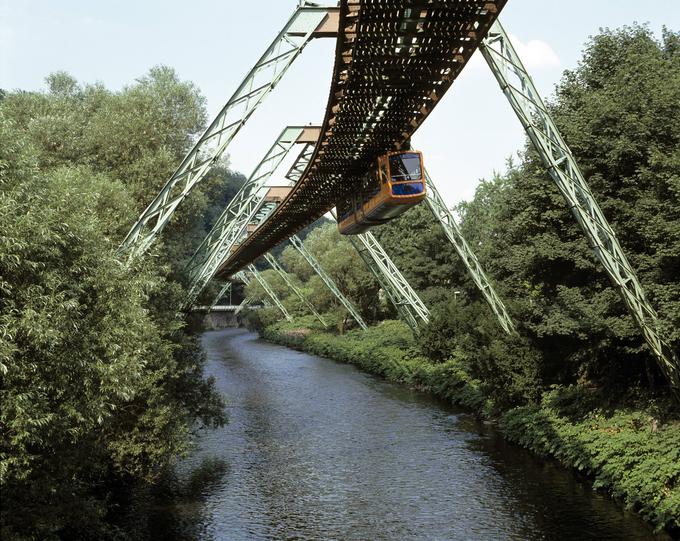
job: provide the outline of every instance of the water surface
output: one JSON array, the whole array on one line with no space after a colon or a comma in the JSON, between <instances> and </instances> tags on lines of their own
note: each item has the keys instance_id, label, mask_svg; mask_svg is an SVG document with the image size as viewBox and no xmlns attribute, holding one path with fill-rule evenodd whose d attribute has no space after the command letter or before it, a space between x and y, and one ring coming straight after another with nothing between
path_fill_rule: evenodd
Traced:
<instances>
[{"instance_id":1,"label":"water surface","mask_svg":"<svg viewBox=\"0 0 680 541\"><path fill-rule=\"evenodd\" d=\"M635 514L621 510L616 504L552 462L540 459L504 441L492 427L477 422L472 415L428 396L383 381L349 366L263 342L254 334L238 328L204 333L202 340L208 356L207 370L229 401L230 424L221 429L202 432L195 453L179 466L180 481L193 486L181 502L161 508L153 522L158 539L200 539L231 540L270 539L407 540L411 539L490 540L629 540L660 539Z\"/></svg>"}]
</instances>

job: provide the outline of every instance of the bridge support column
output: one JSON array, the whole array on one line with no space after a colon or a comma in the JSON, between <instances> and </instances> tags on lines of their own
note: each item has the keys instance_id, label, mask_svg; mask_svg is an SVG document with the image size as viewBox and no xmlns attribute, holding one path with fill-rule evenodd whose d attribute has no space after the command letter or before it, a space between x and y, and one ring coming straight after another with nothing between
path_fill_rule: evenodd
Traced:
<instances>
[{"instance_id":1,"label":"bridge support column","mask_svg":"<svg viewBox=\"0 0 680 541\"><path fill-rule=\"evenodd\" d=\"M288 321L292 321L292 318L273 290L264 278L255 267L252 263L247 268L252 275L264 290L266 294L270 297L274 304ZM246 284L250 283L245 273L242 273L241 278Z\"/></svg>"},{"instance_id":2,"label":"bridge support column","mask_svg":"<svg viewBox=\"0 0 680 541\"><path fill-rule=\"evenodd\" d=\"M418 295L398 269L382 246L372 233L370 231L357 235L351 235L347 237L376 279L396 309L401 319L411 328L413 332L417 332L418 324L429 322L429 311ZM337 222L337 218L334 211L330 212Z\"/></svg>"},{"instance_id":3,"label":"bridge support column","mask_svg":"<svg viewBox=\"0 0 680 541\"><path fill-rule=\"evenodd\" d=\"M618 289L676 395L680 399L680 362L670 346L661 334L657 314L647 299L642 287L617 238L598 205L571 152L554 122L532 80L517 54L500 22L496 21L481 44L480 49L502 90L526 131L529 137L588 240L591 247L613 283Z\"/></svg>"},{"instance_id":4,"label":"bridge support column","mask_svg":"<svg viewBox=\"0 0 680 541\"><path fill-rule=\"evenodd\" d=\"M312 314L321 322L324 327L327 327L327 324L323 318L314 307L308 299L304 296L302 292L293 282L286 271L281 266L271 254L268 253L264 255L266 260L275 271L280 275L287 285L294 293L305 305Z\"/></svg>"},{"instance_id":5,"label":"bridge support column","mask_svg":"<svg viewBox=\"0 0 680 541\"><path fill-rule=\"evenodd\" d=\"M245 297L235 310L233 314L237 315L247 306L251 303L252 299L249 297Z\"/></svg>"},{"instance_id":6,"label":"bridge support column","mask_svg":"<svg viewBox=\"0 0 680 541\"><path fill-rule=\"evenodd\" d=\"M225 296L227 292L231 292L231 282L226 281L218 293L209 307L208 312L209 314L213 307L217 305L220 299L221 299Z\"/></svg>"},{"instance_id":7,"label":"bridge support column","mask_svg":"<svg viewBox=\"0 0 680 541\"><path fill-rule=\"evenodd\" d=\"M292 127L286 127L234 197L229 202L209 233L196 250L187 266L190 278L190 284L186 302L187 306L193 303L208 282L212 279L222 262L231 251L236 242L244 233L247 224L255 218L262 202L264 186L285 157L295 144L304 144L309 145L317 140L319 128Z\"/></svg>"},{"instance_id":8,"label":"bridge support column","mask_svg":"<svg viewBox=\"0 0 680 541\"><path fill-rule=\"evenodd\" d=\"M509 334L516 333L513 323L503 303L496 293L491 282L486 275L476 256L466 241L461 232L452 213L445 203L427 172L425 172L427 185L427 192L426 203L442 227L445 234L459 255L469 274L491 308L504 331Z\"/></svg>"},{"instance_id":9,"label":"bridge support column","mask_svg":"<svg viewBox=\"0 0 680 541\"><path fill-rule=\"evenodd\" d=\"M196 185L202 181L212 166L217 162L240 129L277 84L310 40L315 37L332 37L337 31L339 8L322 7L304 1L295 11L276 38L244 79L241 84L187 155L156 197L141 215L120 246L119 253L127 253L129 258L143 254L163 229L177 207Z\"/></svg>"},{"instance_id":10,"label":"bridge support column","mask_svg":"<svg viewBox=\"0 0 680 541\"><path fill-rule=\"evenodd\" d=\"M291 243L300 253L319 276L326 285L355 320L364 331L368 328L365 322L351 302L339 289L332 278L326 272L315 257L307 250L302 241L297 235L292 235L289 239Z\"/></svg>"}]
</instances>

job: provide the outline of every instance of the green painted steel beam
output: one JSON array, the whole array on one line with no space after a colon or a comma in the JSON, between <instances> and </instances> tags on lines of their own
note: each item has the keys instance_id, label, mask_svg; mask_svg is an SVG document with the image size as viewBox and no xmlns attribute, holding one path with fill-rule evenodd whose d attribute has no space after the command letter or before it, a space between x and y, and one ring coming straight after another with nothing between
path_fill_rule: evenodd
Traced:
<instances>
[{"instance_id":1,"label":"green painted steel beam","mask_svg":"<svg viewBox=\"0 0 680 541\"><path fill-rule=\"evenodd\" d=\"M257 270L253 264L249 264L247 269L260 285L273 302L274 304L288 321L292 321L292 318L281 301L268 283L258 270ZM242 280L247 280L245 271L241 277ZM246 284L250 283L249 279Z\"/></svg>"},{"instance_id":2,"label":"green painted steel beam","mask_svg":"<svg viewBox=\"0 0 680 541\"><path fill-rule=\"evenodd\" d=\"M348 235L347 238L376 279L392 304L394 305L401 319L411 328L413 332L417 332L420 323L427 323L429 319L429 311L413 288L399 270L371 231L356 235ZM336 214L332 210L333 217L337 220Z\"/></svg>"},{"instance_id":3,"label":"green painted steel beam","mask_svg":"<svg viewBox=\"0 0 680 541\"><path fill-rule=\"evenodd\" d=\"M309 252L300 238L296 235L292 235L289 239L291 243L299 252L321 279L328 288L335 296L359 325L364 330L368 329L367 325L354 306L348 298L340 291L335 282L325 270L316 258Z\"/></svg>"},{"instance_id":4,"label":"green painted steel beam","mask_svg":"<svg viewBox=\"0 0 680 541\"><path fill-rule=\"evenodd\" d=\"M504 304L496 292L491 282L486 275L474 252L466 241L451 211L445 203L429 174L425 171L427 186L427 193L426 202L432 213L440 224L446 236L460 257L471 278L486 300L504 331L509 334L515 334L516 330Z\"/></svg>"},{"instance_id":5,"label":"green painted steel beam","mask_svg":"<svg viewBox=\"0 0 680 541\"><path fill-rule=\"evenodd\" d=\"M213 301L210 305L208 309L208 313L218 304L219 300L223 298L227 293L227 292L231 292L231 282L227 281L223 285L216 296Z\"/></svg>"},{"instance_id":6,"label":"green painted steel beam","mask_svg":"<svg viewBox=\"0 0 680 541\"><path fill-rule=\"evenodd\" d=\"M598 205L578 165L551 116L534 84L501 24L496 20L481 45L480 49L503 92L519 119L552 178L586 237L595 255L622 296L629 310L677 397L680 398L680 363L675 353L661 332L657 314L647 299L643 289L615 234Z\"/></svg>"},{"instance_id":7,"label":"green painted steel beam","mask_svg":"<svg viewBox=\"0 0 680 541\"><path fill-rule=\"evenodd\" d=\"M311 313L321 322L324 327L328 326L326 322L311 303L304 295L300 289L293 282L288 274L270 253L268 253L263 256L269 264L281 277L287 285L293 292L304 304Z\"/></svg>"},{"instance_id":8,"label":"green painted steel beam","mask_svg":"<svg viewBox=\"0 0 680 541\"><path fill-rule=\"evenodd\" d=\"M140 216L129 232L119 248L119 253L128 255L128 259L143 254L165 227L177 207L204 178L213 165L218 161L240 129L266 97L275 87L291 65L314 35L315 31L331 9L303 1L296 9L284 27L245 78L237 89L186 156L156 197Z\"/></svg>"},{"instance_id":9,"label":"green painted steel beam","mask_svg":"<svg viewBox=\"0 0 680 541\"><path fill-rule=\"evenodd\" d=\"M429 321L429 311L413 288L401 273L372 232L368 231L357 235L350 235L348 238L378 282L396 309L401 319L416 333L419 325Z\"/></svg>"},{"instance_id":10,"label":"green painted steel beam","mask_svg":"<svg viewBox=\"0 0 680 541\"><path fill-rule=\"evenodd\" d=\"M253 221L261 209L263 197L266 193L266 184L303 132L304 127L286 127L279 135L274 143L237 193L230 201L210 231L194 253L187 266L190 282L185 305L192 304L206 285L212 279L222 263L228 256L236 243L245 236L247 224Z\"/></svg>"}]
</instances>

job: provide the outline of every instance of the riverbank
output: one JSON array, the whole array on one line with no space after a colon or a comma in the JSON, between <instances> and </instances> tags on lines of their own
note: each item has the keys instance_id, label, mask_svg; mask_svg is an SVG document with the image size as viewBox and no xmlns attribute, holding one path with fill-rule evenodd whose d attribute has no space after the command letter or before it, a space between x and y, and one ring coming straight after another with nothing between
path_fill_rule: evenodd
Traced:
<instances>
[{"instance_id":1,"label":"riverbank","mask_svg":"<svg viewBox=\"0 0 680 541\"><path fill-rule=\"evenodd\" d=\"M364 332L351 331L342 336L316 328L310 320L303 318L295 322L280 322L262 329L262 337L273 342L339 361L353 364L366 371L396 382L426 391L454 403L466 406L485 418L495 420L506 438L542 456L550 457L592 479L594 489L605 491L629 509L633 509L658 530L665 529L676 538L680 536L680 420L661 420L648 411L632 408L602 409L591 390L577 387L557 387L545 393L537 404L499 411L492 397L485 394L483 383L470 377L455 359L436 364L419 354L407 328L398 321L386 321Z\"/></svg>"}]
</instances>

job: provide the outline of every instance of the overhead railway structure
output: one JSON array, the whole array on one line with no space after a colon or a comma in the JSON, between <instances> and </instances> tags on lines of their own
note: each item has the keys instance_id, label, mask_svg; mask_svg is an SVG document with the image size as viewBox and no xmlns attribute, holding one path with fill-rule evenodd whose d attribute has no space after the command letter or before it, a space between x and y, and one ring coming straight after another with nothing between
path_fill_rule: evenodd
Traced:
<instances>
[{"instance_id":1,"label":"overhead railway structure","mask_svg":"<svg viewBox=\"0 0 680 541\"><path fill-rule=\"evenodd\" d=\"M379 156L410 144L411 136L431 112L465 65L505 4L505 0L487 1L475 0L441 1L415 0L408 2L392 0L374 1L342 0L340 7L336 55L329 100L319 142L307 168L289 195L266 221L221 266L217 276L228 277L333 208L338 200L357 190L363 176Z\"/></svg>"},{"instance_id":2,"label":"overhead railway structure","mask_svg":"<svg viewBox=\"0 0 680 541\"><path fill-rule=\"evenodd\" d=\"M259 275L252 263L287 238L303 253L306 248L295 233L332 209L338 202L356 193L371 164L385 153L409 149L411 136L429 115L478 47L513 109L612 282L619 291L675 393L680 396L680 360L659 330L659 320L613 231L598 206L578 166L497 17L507 0L341 0L337 9L303 2L250 73L129 233L119 250L130 258L143 253L155 239L178 206L225 151L227 145L313 37L337 37L337 41L331 88L324 121L320 129L287 128L229 205L190 262L191 284L186 306L190 306L207 283L216 276L224 280L236 275L247 281L254 275L286 318L291 316ZM429 317L426 308L372 235L353 242L395 306L409 307L399 313L414 328ZM426 201L506 332L516 333L511 318L428 176ZM301 156L287 176L295 183L287 194L266 205L263 187L294 143L305 143ZM306 258L321 277L327 275L310 254ZM352 314L352 304L337 290L336 295ZM362 328L367 327L358 314L353 315ZM326 285L334 290L330 276Z\"/></svg>"}]
</instances>

